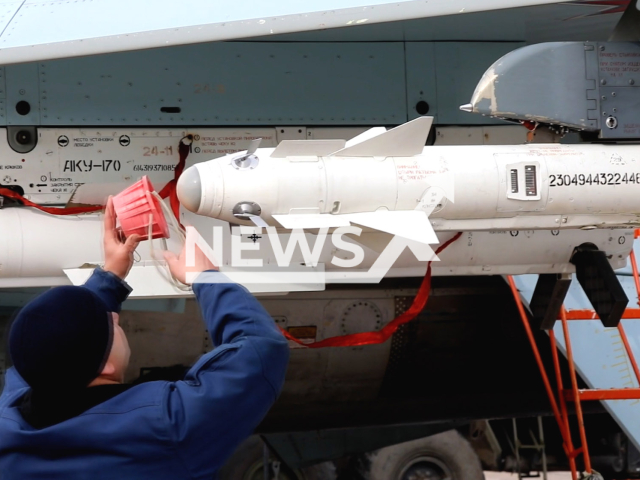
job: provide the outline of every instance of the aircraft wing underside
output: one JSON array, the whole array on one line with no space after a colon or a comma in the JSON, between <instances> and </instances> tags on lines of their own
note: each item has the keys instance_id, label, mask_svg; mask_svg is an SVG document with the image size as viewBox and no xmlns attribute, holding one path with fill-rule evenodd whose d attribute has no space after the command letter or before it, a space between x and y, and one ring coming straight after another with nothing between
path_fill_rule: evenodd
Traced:
<instances>
[{"instance_id":1,"label":"aircraft wing underside","mask_svg":"<svg viewBox=\"0 0 640 480\"><path fill-rule=\"evenodd\" d=\"M144 0L39 0L0 0L0 64L8 64L186 44L278 35L296 32L309 32L344 27L361 27L365 25L499 10L503 11L526 7L565 3L587 8L586 16L592 13L619 13L620 5L612 10L608 2L583 1L579 2L561 2L557 0L389 0L317 0L304 2L288 0L229 2L198 0L157 0L152 3ZM577 15L584 13L573 8Z\"/></svg>"}]
</instances>

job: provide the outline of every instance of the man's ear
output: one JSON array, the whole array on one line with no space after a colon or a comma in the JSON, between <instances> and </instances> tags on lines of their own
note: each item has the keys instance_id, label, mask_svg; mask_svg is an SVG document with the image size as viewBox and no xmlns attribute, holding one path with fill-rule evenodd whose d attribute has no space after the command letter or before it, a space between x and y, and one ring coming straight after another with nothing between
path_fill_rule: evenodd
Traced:
<instances>
[{"instance_id":1,"label":"man's ear","mask_svg":"<svg viewBox=\"0 0 640 480\"><path fill-rule=\"evenodd\" d=\"M110 376L114 374L116 370L114 365L113 363L108 361L105 365L99 376Z\"/></svg>"}]
</instances>

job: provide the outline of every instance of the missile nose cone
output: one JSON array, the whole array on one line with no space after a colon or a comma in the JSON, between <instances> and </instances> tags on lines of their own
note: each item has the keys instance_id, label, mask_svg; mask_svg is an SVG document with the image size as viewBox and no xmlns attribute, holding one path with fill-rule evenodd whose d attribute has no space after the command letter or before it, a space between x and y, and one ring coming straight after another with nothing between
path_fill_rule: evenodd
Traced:
<instances>
[{"instance_id":1,"label":"missile nose cone","mask_svg":"<svg viewBox=\"0 0 640 480\"><path fill-rule=\"evenodd\" d=\"M473 105L470 103L462 105L458 108L462 111L472 113L473 111Z\"/></svg>"},{"instance_id":2,"label":"missile nose cone","mask_svg":"<svg viewBox=\"0 0 640 480\"><path fill-rule=\"evenodd\" d=\"M177 184L177 195L180 202L185 208L192 212L197 213L200 207L202 194L202 189L200 173L196 166L192 166L184 171L180 177Z\"/></svg>"}]
</instances>

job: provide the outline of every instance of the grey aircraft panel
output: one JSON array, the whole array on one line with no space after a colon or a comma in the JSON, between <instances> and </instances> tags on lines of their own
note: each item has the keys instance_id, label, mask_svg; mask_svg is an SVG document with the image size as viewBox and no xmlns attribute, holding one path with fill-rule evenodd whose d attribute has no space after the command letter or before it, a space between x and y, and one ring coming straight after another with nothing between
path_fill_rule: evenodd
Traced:
<instances>
[{"instance_id":1,"label":"grey aircraft panel","mask_svg":"<svg viewBox=\"0 0 640 480\"><path fill-rule=\"evenodd\" d=\"M228 2L210 2L203 0L184 0L178 4L173 0L157 0L152 4L143 0L70 0L26 0L19 5L15 2L2 3L0 11L0 27L5 26L0 33L0 64L9 64L129 50L133 50L288 33L432 17L559 3L558 0L487 0L471 2L467 0L398 0L391 2L384 0L318 0L303 2L291 0Z\"/></svg>"},{"instance_id":2,"label":"grey aircraft panel","mask_svg":"<svg viewBox=\"0 0 640 480\"><path fill-rule=\"evenodd\" d=\"M38 73L31 76L29 80L40 80L40 118L25 124L60 125L78 124L173 125L234 124L238 125L321 124L397 124L406 121L404 50L402 43L352 43L343 45L298 43L294 44L225 42L203 44L135 52L7 66L8 77L12 79L15 69L37 68ZM180 113L162 113L161 108L180 108ZM11 103L20 98L13 89Z\"/></svg>"},{"instance_id":3,"label":"grey aircraft panel","mask_svg":"<svg viewBox=\"0 0 640 480\"><path fill-rule=\"evenodd\" d=\"M226 125L307 125L397 125L425 114L436 116L437 124L484 124L505 123L485 116L459 112L458 106L468 101L478 80L489 65L504 53L522 45L514 42L312 42L213 42L201 44L27 63L0 67L0 125L63 126L111 125L120 126L178 125L183 126ZM417 105L423 101L429 105L428 112L420 111ZM19 107L26 102L29 106L28 114Z\"/></svg>"}]
</instances>

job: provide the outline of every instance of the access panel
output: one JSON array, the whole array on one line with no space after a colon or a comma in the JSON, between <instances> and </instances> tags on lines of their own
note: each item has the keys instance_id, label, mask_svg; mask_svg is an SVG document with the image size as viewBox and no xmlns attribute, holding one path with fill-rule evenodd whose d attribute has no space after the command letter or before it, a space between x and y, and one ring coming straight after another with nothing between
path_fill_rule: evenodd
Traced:
<instances>
[{"instance_id":1,"label":"access panel","mask_svg":"<svg viewBox=\"0 0 640 480\"><path fill-rule=\"evenodd\" d=\"M334 125L351 124L374 125L399 124L406 120L403 44L399 43L345 43L341 44L285 43L211 43L179 47L43 62L38 64L40 83L41 120L42 125L245 125Z\"/></svg>"}]
</instances>

